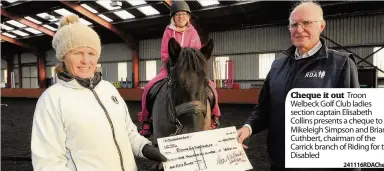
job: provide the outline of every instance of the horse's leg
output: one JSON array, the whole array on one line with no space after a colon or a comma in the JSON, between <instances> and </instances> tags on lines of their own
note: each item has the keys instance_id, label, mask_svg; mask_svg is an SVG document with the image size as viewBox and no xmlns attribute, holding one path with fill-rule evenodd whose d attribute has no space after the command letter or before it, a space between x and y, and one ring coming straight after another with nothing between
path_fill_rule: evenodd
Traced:
<instances>
[{"instance_id":1,"label":"horse's leg","mask_svg":"<svg viewBox=\"0 0 384 171\"><path fill-rule=\"evenodd\" d=\"M211 107L209 100L207 100L206 110L206 112L207 110L206 115L204 119L204 125L203 130L210 130L212 129L211 124L211 109L210 105Z\"/></svg>"}]
</instances>

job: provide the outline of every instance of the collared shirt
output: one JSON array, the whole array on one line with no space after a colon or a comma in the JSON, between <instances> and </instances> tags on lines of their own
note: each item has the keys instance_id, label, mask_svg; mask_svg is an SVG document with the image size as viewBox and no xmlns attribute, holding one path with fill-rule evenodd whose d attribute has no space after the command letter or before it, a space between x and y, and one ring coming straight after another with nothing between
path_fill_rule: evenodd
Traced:
<instances>
[{"instance_id":1,"label":"collared shirt","mask_svg":"<svg viewBox=\"0 0 384 171\"><path fill-rule=\"evenodd\" d=\"M299 52L298 48L296 48L295 55L295 59L298 60L300 59L309 57L313 55L319 51L321 49L322 45L320 41L319 41L316 46L315 46L310 50L302 55L299 54Z\"/></svg>"}]
</instances>

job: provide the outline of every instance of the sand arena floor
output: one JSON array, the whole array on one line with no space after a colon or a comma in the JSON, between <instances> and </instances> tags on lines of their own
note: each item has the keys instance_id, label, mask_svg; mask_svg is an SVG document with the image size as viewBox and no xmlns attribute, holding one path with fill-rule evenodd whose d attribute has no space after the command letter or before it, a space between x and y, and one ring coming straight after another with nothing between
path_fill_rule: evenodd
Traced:
<instances>
[{"instance_id":1,"label":"sand arena floor","mask_svg":"<svg viewBox=\"0 0 384 171\"><path fill-rule=\"evenodd\" d=\"M1 165L1 170L6 171L28 171L33 170L30 161L18 161L21 160L26 160L30 159L30 146L32 122L33 114L37 100L38 99L16 98L1 98L1 104L6 104L9 106L1 106L1 154L2 158ZM249 150L246 150L247 155L255 169L253 170L265 170L269 167L268 158L266 151L266 132L263 132L255 136L245 142L249 147ZM226 104L220 106L223 115L221 119L221 127L236 126L238 129L243 123L253 109L254 105L238 105ZM138 124L136 114L141 110L141 106L140 102L126 102L128 106L132 120L136 124ZM140 158L136 158L137 167L141 170L147 170L154 163L146 159ZM11 157L16 157L13 161Z\"/></svg>"}]
</instances>

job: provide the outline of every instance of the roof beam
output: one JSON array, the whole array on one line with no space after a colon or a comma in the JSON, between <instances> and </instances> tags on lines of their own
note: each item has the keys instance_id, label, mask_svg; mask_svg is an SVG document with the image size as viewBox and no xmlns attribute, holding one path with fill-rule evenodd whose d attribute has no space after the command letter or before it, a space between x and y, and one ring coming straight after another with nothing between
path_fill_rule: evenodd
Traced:
<instances>
[{"instance_id":1,"label":"roof beam","mask_svg":"<svg viewBox=\"0 0 384 171\"><path fill-rule=\"evenodd\" d=\"M109 11L94 13L97 15L103 14L107 14L123 10L130 11L128 10L136 9L142 7L151 6L161 4L163 4L163 2L155 2L157 3L148 4L150 3L138 5L126 8L117 9L113 10L107 10ZM41 25L50 24L54 24L58 22L56 21L48 21L44 20ZM22 27L21 29L19 28L14 29L17 30L22 30ZM53 9L60 9L57 7L55 8ZM84 4L86 4L85 2Z\"/></svg>"},{"instance_id":2,"label":"roof beam","mask_svg":"<svg viewBox=\"0 0 384 171\"><path fill-rule=\"evenodd\" d=\"M7 10L1 9L0 10L1 15L5 16L9 18L19 22L29 27L33 28L42 32L48 35L52 36L56 33L44 27L33 22L26 19L13 14L6 11Z\"/></svg>"},{"instance_id":3,"label":"roof beam","mask_svg":"<svg viewBox=\"0 0 384 171\"><path fill-rule=\"evenodd\" d=\"M255 0L250 0L248 1L241 1L227 5L222 5L224 4L217 5L210 7L206 7L199 9L191 11L191 13L199 12L202 11L213 10L218 9L231 7L236 6L249 4L259 2L261 1ZM162 15L146 16L148 17L139 18L129 19L113 22L111 23L115 24L126 23L137 21L140 21L148 19L156 19L160 18L169 17L169 14L160 14ZM163 0L165 1L163 2L167 4L167 0Z\"/></svg>"},{"instance_id":4,"label":"roof beam","mask_svg":"<svg viewBox=\"0 0 384 171\"><path fill-rule=\"evenodd\" d=\"M129 47L133 50L138 50L138 41L133 37L132 36L125 33L114 26L113 24L106 21L97 15L89 11L80 5L72 2L60 0L61 3L75 11L93 21L101 25L121 37L124 42L128 44Z\"/></svg>"},{"instance_id":5,"label":"roof beam","mask_svg":"<svg viewBox=\"0 0 384 171\"><path fill-rule=\"evenodd\" d=\"M11 38L7 36L0 34L1 41L2 40L4 40L15 45L17 45L24 48L31 50L33 52L37 52L37 48L34 47L27 44L16 39Z\"/></svg>"}]
</instances>

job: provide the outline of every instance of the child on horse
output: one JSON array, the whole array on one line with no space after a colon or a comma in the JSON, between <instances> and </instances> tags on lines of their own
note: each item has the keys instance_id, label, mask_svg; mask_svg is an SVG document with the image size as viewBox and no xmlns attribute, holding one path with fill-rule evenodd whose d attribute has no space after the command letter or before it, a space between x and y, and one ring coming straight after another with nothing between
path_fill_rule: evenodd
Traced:
<instances>
[{"instance_id":1,"label":"child on horse","mask_svg":"<svg viewBox=\"0 0 384 171\"><path fill-rule=\"evenodd\" d=\"M163 65L161 69L159 74L155 77L144 87L144 91L142 97L142 112L139 113L138 119L141 124L141 130L138 132L142 135L148 137L151 135L150 128L151 121L151 117L146 107L146 97L150 89L154 84L163 79L167 77L167 71L165 65L169 57L168 52L168 42L170 38L175 38L179 43L183 47L187 47L199 49L201 48L201 44L199 36L196 30L189 21L191 13L190 9L188 5L185 1L174 1L171 7L171 22L166 28L162 39L161 52L161 60L163 61ZM212 111L212 116L213 116L211 125L212 129L217 128L219 123L220 111L218 104L218 100L217 93L215 88L215 84L209 79L209 85L213 91L215 96L215 103L214 107Z\"/></svg>"}]
</instances>

